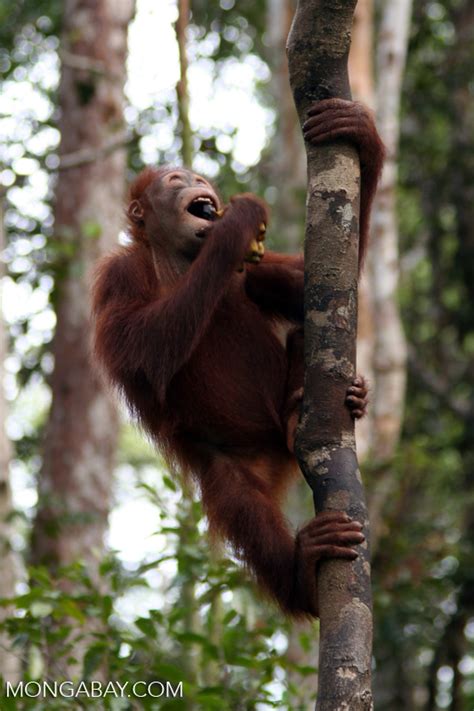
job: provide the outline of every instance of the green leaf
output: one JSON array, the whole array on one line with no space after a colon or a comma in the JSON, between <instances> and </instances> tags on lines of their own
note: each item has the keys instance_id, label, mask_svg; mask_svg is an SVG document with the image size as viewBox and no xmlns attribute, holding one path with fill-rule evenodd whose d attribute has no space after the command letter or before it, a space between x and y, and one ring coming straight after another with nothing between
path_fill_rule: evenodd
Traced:
<instances>
[{"instance_id":1,"label":"green leaf","mask_svg":"<svg viewBox=\"0 0 474 711\"><path fill-rule=\"evenodd\" d=\"M231 609L224 617L223 622L224 626L229 624L237 618L239 617L239 613L234 609Z\"/></svg>"},{"instance_id":2,"label":"green leaf","mask_svg":"<svg viewBox=\"0 0 474 711\"><path fill-rule=\"evenodd\" d=\"M175 483L169 476L165 475L163 475L163 482L165 486L166 487L172 491L175 492L177 491L177 487Z\"/></svg>"},{"instance_id":3,"label":"green leaf","mask_svg":"<svg viewBox=\"0 0 474 711\"><path fill-rule=\"evenodd\" d=\"M178 683L183 681L183 677L184 673L183 668L177 666L172 664L160 662L154 666L153 670L160 678L173 683Z\"/></svg>"},{"instance_id":4,"label":"green leaf","mask_svg":"<svg viewBox=\"0 0 474 711\"><path fill-rule=\"evenodd\" d=\"M155 639L157 635L156 629L152 621L148 618L138 618L134 623L139 630L148 637Z\"/></svg>"},{"instance_id":5,"label":"green leaf","mask_svg":"<svg viewBox=\"0 0 474 711\"><path fill-rule=\"evenodd\" d=\"M82 623L86 621L87 617L86 617L81 609L76 602L70 599L66 598L58 602L53 611L53 615L56 620L64 616L72 617Z\"/></svg>"},{"instance_id":6,"label":"green leaf","mask_svg":"<svg viewBox=\"0 0 474 711\"><path fill-rule=\"evenodd\" d=\"M108 648L107 644L103 642L98 642L100 643L93 644L87 651L84 658L83 671L84 678L90 678L93 673L97 670L103 660Z\"/></svg>"}]
</instances>

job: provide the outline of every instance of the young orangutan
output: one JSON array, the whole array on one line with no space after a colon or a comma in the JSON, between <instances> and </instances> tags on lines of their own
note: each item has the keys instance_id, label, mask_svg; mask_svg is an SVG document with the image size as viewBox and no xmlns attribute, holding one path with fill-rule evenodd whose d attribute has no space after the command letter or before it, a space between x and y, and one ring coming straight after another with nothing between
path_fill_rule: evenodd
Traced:
<instances>
[{"instance_id":1,"label":"young orangutan","mask_svg":"<svg viewBox=\"0 0 474 711\"><path fill-rule=\"evenodd\" d=\"M355 546L365 540L359 523L340 512L321 513L294 535L289 529L280 507L281 496L298 470L292 447L303 383L302 325L303 321L303 257L263 251L263 240L268 218L267 206L251 194L235 195L226 206L208 180L183 168L147 168L132 185L128 216L132 243L106 258L99 267L94 292L95 354L135 415L170 462L193 476L199 485L210 528L231 543L234 550L252 570L261 586L291 615L316 615L316 564L324 557L353 559L358 555ZM305 139L314 143L341 138L354 142L359 149L362 173L360 252L362 261L366 247L370 209L383 159L383 148L370 114L357 103L332 99L314 104L304 127ZM354 418L364 415L367 391L363 378L358 377L348 388L346 403Z\"/></svg>"}]
</instances>

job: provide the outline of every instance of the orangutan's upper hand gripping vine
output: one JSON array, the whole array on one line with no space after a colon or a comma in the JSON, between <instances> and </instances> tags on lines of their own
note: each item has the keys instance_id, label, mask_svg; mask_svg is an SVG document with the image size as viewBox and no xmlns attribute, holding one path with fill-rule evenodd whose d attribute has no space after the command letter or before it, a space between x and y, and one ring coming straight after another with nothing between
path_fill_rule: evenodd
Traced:
<instances>
[{"instance_id":1,"label":"orangutan's upper hand gripping vine","mask_svg":"<svg viewBox=\"0 0 474 711\"><path fill-rule=\"evenodd\" d=\"M211 529L227 539L255 574L259 583L288 614L317 616L315 567L322 557L356 558L355 546L364 540L360 525L341 512L321 513L295 535L290 532L278 502L298 468L292 450L303 383L303 257L268 252L263 256L263 233L269 217L265 203L249 193L234 197L226 207L210 182L188 170L167 168L147 169L132 184L128 216L133 243L105 259L99 267L94 291L95 353L114 383L121 389L132 411L167 456L198 481ZM333 99L314 104L304 127L306 140L316 143L337 138L353 141L360 151L362 175L360 261L366 249L370 209L383 159L383 148L369 113L357 103ZM349 387L346 402L353 418L364 414L367 391L362 377Z\"/></svg>"}]
</instances>

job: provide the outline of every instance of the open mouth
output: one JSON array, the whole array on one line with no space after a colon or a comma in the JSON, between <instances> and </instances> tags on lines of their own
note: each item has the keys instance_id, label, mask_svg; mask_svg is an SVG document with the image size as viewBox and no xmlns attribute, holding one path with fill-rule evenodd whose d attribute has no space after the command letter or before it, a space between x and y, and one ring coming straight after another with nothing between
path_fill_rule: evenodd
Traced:
<instances>
[{"instance_id":1,"label":"open mouth","mask_svg":"<svg viewBox=\"0 0 474 711\"><path fill-rule=\"evenodd\" d=\"M187 208L187 211L194 216L204 220L211 221L215 220L217 216L217 207L213 200L208 197L202 196L194 199Z\"/></svg>"}]
</instances>

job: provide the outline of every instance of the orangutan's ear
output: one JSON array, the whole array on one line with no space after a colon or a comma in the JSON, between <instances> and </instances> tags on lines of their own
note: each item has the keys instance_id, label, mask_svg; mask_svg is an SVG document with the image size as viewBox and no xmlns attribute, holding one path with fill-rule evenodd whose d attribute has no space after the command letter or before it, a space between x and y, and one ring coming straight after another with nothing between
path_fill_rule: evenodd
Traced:
<instances>
[{"instance_id":1,"label":"orangutan's ear","mask_svg":"<svg viewBox=\"0 0 474 711\"><path fill-rule=\"evenodd\" d=\"M141 203L137 198L131 201L128 207L127 214L129 218L133 223L138 224L143 224L144 220L144 209Z\"/></svg>"}]
</instances>

